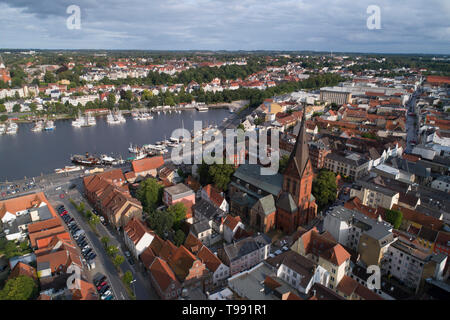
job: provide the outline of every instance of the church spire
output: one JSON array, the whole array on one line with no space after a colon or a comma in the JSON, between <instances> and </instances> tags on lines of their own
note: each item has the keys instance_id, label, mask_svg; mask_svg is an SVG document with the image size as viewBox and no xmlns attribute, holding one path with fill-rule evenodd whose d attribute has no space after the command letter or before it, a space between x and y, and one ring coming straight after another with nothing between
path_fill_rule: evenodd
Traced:
<instances>
[{"instance_id":1,"label":"church spire","mask_svg":"<svg viewBox=\"0 0 450 320\"><path fill-rule=\"evenodd\" d=\"M309 151L306 132L306 107L303 107L302 119L296 142L295 143L294 148L290 156L289 163L294 162L298 171L300 177L302 176L309 160Z\"/></svg>"}]
</instances>

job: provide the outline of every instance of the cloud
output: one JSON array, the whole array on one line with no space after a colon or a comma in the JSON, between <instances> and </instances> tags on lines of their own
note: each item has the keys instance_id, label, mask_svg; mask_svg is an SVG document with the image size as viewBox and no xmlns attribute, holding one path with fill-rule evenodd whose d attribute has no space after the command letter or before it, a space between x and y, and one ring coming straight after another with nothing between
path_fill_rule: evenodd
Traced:
<instances>
[{"instance_id":1,"label":"cloud","mask_svg":"<svg viewBox=\"0 0 450 320\"><path fill-rule=\"evenodd\" d=\"M432 0L425 4L420 0L378 0L376 4L381 8L381 30L368 30L366 24L367 17L366 8L374 2L367 0L186 0L39 0L0 0L0 18L3 22L0 36L2 48L135 49L188 50L194 49L225 50L312 50L331 51L450 53L450 25L448 19L450 8L448 0ZM67 7L73 4L81 7L81 30L70 30L66 29Z\"/></svg>"}]
</instances>

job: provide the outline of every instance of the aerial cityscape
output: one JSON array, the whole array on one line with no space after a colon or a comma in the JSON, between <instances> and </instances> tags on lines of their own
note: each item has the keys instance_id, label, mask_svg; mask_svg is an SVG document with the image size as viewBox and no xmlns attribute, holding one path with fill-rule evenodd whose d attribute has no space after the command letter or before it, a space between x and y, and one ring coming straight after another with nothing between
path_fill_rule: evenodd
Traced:
<instances>
[{"instance_id":1,"label":"aerial cityscape","mask_svg":"<svg viewBox=\"0 0 450 320\"><path fill-rule=\"evenodd\" d=\"M449 300L450 294L450 35L448 2L433 0L434 9L424 10L413 31L393 18L403 7L393 1L330 4L283 0L263 5L261 1L132 1L128 4L107 0L103 6L95 1L49 1L50 7L35 1L0 1L0 19L6 23L0 34L0 300L159 300L180 300L187 303L179 315L270 315L271 300ZM197 307L189 301L234 301L225 308ZM421 2L411 1L408 12L421 15ZM239 302L262 300L243 309ZM305 15L297 22L293 17L304 9Z\"/></svg>"}]
</instances>

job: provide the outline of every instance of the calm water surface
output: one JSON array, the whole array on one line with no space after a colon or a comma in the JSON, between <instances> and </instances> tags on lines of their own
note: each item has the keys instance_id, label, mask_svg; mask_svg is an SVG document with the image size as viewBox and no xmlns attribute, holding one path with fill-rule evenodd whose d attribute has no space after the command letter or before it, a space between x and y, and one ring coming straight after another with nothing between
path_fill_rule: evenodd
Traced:
<instances>
[{"instance_id":1,"label":"calm water surface","mask_svg":"<svg viewBox=\"0 0 450 320\"><path fill-rule=\"evenodd\" d=\"M72 165L69 158L73 154L83 154L87 152L98 155L107 154L115 157L122 156L124 160L132 155L127 151L131 142L139 146L170 138L172 131L182 127L182 122L185 129L192 130L194 120L201 120L204 125L215 124L220 125L225 118L230 116L228 109L211 109L207 112L199 112L195 110L184 111L180 113L162 114L154 114L154 119L145 121L133 120L130 116L126 116L127 123L111 125L106 122L106 117L97 117L97 125L92 127L76 128L71 125L71 120L55 121L56 129L52 131L32 132L33 124L19 124L19 132L15 135L0 135L0 181L19 179L36 176L42 173L52 173L57 168L62 168L67 165Z\"/></svg>"}]
</instances>

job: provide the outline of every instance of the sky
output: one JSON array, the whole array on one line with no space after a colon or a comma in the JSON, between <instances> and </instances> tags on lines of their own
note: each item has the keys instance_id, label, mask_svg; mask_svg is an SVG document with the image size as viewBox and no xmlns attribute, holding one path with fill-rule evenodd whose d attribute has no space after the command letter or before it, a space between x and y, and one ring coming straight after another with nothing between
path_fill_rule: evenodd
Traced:
<instances>
[{"instance_id":1,"label":"sky","mask_svg":"<svg viewBox=\"0 0 450 320\"><path fill-rule=\"evenodd\" d=\"M18 0L0 0L0 48L67 49L132 49L155 50L304 50L345 52L450 54L450 0L252 0ZM80 29L69 29L66 22L71 15L67 10L71 4L80 7ZM373 11L367 12L369 5L379 6L380 28L369 29L367 23L368 17L372 22Z\"/></svg>"}]
</instances>

